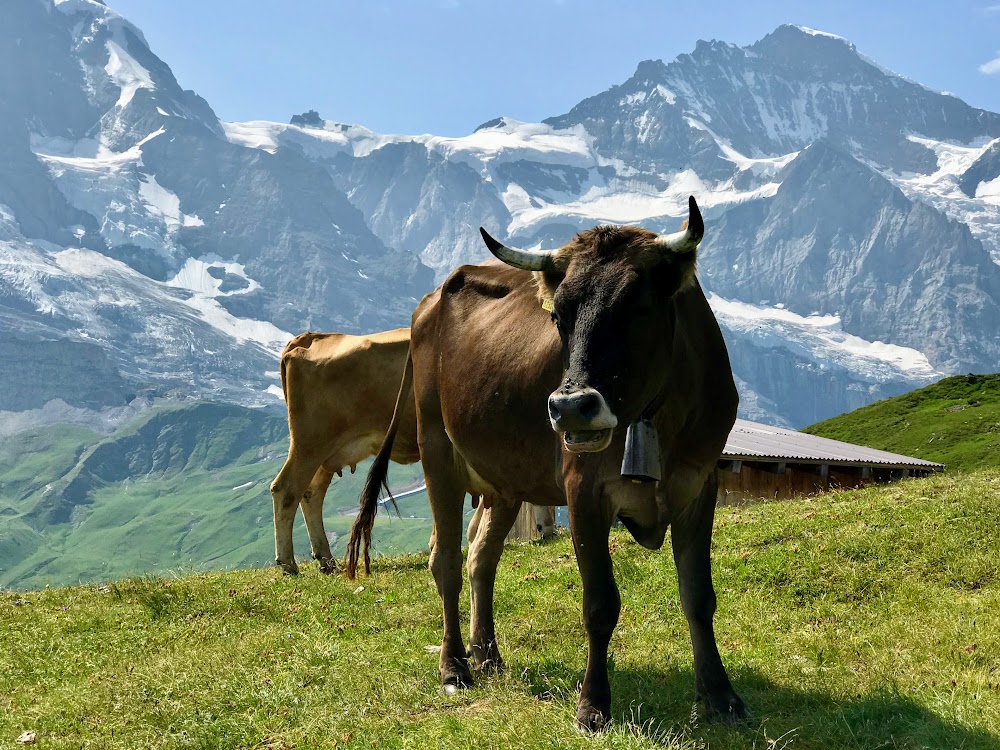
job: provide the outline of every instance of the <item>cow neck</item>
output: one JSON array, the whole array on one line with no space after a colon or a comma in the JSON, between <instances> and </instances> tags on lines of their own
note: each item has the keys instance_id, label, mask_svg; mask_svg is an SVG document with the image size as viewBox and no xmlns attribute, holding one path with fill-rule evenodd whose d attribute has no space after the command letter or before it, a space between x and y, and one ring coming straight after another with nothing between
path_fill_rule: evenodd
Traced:
<instances>
[{"instance_id":1,"label":"cow neck","mask_svg":"<svg viewBox=\"0 0 1000 750\"><path fill-rule=\"evenodd\" d=\"M667 397L668 391L665 386L661 391L645 408L641 413L638 421L647 421L652 419L664 404Z\"/></svg>"},{"instance_id":2,"label":"cow neck","mask_svg":"<svg viewBox=\"0 0 1000 750\"><path fill-rule=\"evenodd\" d=\"M639 421L644 420L651 420L665 403L668 395L668 384L665 383L658 394L650 401L640 414ZM676 329L676 314L670 316L670 327ZM676 330L672 330L671 334L676 346L676 340L675 338Z\"/></svg>"}]
</instances>

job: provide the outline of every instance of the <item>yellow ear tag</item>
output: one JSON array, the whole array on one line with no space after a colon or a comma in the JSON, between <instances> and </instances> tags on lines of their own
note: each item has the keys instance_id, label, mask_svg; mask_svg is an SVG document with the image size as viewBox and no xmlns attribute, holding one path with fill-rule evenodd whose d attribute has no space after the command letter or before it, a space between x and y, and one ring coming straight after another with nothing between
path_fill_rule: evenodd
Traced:
<instances>
[{"instance_id":1,"label":"yellow ear tag","mask_svg":"<svg viewBox=\"0 0 1000 750\"><path fill-rule=\"evenodd\" d=\"M541 305L542 309L548 312L552 312L554 308L554 302L552 298L546 298L542 300Z\"/></svg>"}]
</instances>

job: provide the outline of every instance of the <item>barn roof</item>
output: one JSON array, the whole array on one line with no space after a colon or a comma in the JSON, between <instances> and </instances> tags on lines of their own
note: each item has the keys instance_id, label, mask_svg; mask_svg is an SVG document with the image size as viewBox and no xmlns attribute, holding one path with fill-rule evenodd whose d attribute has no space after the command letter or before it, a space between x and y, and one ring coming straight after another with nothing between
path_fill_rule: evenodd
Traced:
<instances>
[{"instance_id":1,"label":"barn roof","mask_svg":"<svg viewBox=\"0 0 1000 750\"><path fill-rule=\"evenodd\" d=\"M722 458L734 460L756 460L835 464L857 466L876 466L886 468L913 468L933 470L940 470L944 468L942 464L812 435L788 429L738 419L729 435Z\"/></svg>"}]
</instances>

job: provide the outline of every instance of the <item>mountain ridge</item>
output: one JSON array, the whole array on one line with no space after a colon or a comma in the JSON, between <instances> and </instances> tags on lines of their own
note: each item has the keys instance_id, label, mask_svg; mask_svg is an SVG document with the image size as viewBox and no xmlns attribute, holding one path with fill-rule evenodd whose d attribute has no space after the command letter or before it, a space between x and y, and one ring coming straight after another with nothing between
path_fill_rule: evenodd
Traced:
<instances>
[{"instance_id":1,"label":"mountain ridge","mask_svg":"<svg viewBox=\"0 0 1000 750\"><path fill-rule=\"evenodd\" d=\"M1000 190L989 192L1000 117L886 71L843 39L802 27L784 25L749 46L704 40L670 62L640 60L630 78L539 124L494 117L465 137L386 135L305 112L292 123L221 123L206 100L182 88L136 27L102 4L83 0L12 0L10 19L0 34L3 63L39 71L37 79L0 79L0 93L17 107L0 128L0 148L19 169L0 181L0 320L4 330L42 337L67 352L80 343L105 349L120 387L105 389L105 406L120 406L128 395L155 398L184 393L251 405L276 403L276 355L290 334L307 329L359 331L405 325L418 297L456 265L486 258L476 228L484 224L512 243L557 246L581 229L599 222L639 223L659 231L676 229L688 195L696 194L709 224L701 262L703 285L720 299L716 309L738 361L746 416L791 425L806 423L959 370L995 370L1000 354L991 330L1000 323L1000 277L991 257L1000 258ZM71 392L66 374L52 369L40 400ZM58 79L54 96L37 89L46 76ZM22 393L37 378L14 373ZM21 36L38 44L13 45ZM827 166L839 176L824 181Z\"/></svg>"},{"instance_id":2,"label":"mountain ridge","mask_svg":"<svg viewBox=\"0 0 1000 750\"><path fill-rule=\"evenodd\" d=\"M162 397L177 388L176 371L205 375L185 379L202 395L252 404L272 399L264 394L275 381L273 360L293 331L316 327L355 331L394 326L431 282L429 272L411 255L395 251L379 241L323 169L293 153L267 154L230 143L212 107L195 93L181 89L168 66L149 49L141 31L103 4L81 0L11 0L0 35L0 69L33 71L29 76L0 75L0 95L8 106L0 131L0 157L11 167L0 173L0 257L9 262L0 273L0 322L11 332L41 326L47 339L95 342L110 352L132 391ZM52 382L39 384L50 399L68 385L53 372ZM134 366L134 349L152 351L147 367ZM74 295L49 292L59 286L73 287Z\"/></svg>"},{"instance_id":3,"label":"mountain ridge","mask_svg":"<svg viewBox=\"0 0 1000 750\"><path fill-rule=\"evenodd\" d=\"M483 123L468 137L382 135L357 126L315 118L302 127L246 122L241 138L257 138L268 150L296 149L325 165L384 242L416 253L442 277L457 262L484 258L474 229L482 222L513 244L559 246L575 231L600 221L637 223L662 231L675 228L688 194L697 195L710 226L702 251L702 283L728 300L838 318L844 332L872 343L906 346L929 356L931 372L993 371L1000 360L993 329L998 325L1000 202L986 198L958 206L949 198L960 189L975 195L968 166L950 155L955 141L984 144L981 161L1000 132L1000 117L884 69L846 40L802 27L783 26L749 46L703 41L671 62L642 60L628 80L583 100L568 112L532 125L503 115ZM806 374L802 388L775 389L759 359L777 356L789 361L783 372L802 371L800 359L771 337L771 345L740 358L744 400L749 404L770 401L765 392L801 400L814 386L833 396L834 408L861 405L848 393L874 393L869 377L842 373L839 393L820 383L828 374ZM442 202L440 172L448 163L480 173L465 196L453 190L447 230L435 237L432 228ZM881 381L898 393L930 381L900 373ZM765 99L759 93L765 73L782 98ZM822 179L823 156L843 180ZM781 420L795 409L779 405L765 418ZM794 80L775 83L774 71L790 71ZM729 329L730 348L747 348ZM753 262L763 263L758 274L746 275ZM797 258L791 266L779 267L781 258ZM803 66L804 56L823 63ZM787 249L778 253L772 239Z\"/></svg>"}]
</instances>

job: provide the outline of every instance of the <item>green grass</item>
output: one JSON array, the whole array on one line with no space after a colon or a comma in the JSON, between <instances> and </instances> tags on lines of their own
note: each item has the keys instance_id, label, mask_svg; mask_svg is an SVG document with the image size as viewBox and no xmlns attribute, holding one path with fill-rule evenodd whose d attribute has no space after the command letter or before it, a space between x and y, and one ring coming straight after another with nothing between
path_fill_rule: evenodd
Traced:
<instances>
[{"instance_id":1,"label":"green grass","mask_svg":"<svg viewBox=\"0 0 1000 750\"><path fill-rule=\"evenodd\" d=\"M577 677L585 662L585 639L580 618L580 583L570 541L564 534L549 545L511 545L501 561L496 600L499 640L509 667L503 675L481 678L474 689L450 698L439 690L434 647L441 641L440 605L423 555L377 558L373 577L355 582L323 576L310 564L297 579L282 577L274 570L249 570L0 595L0 747L11 746L21 731L37 731L38 747L55 748L468 748L636 748L995 749L1000 746L1000 566L1000 471L947 475L793 501L718 510L713 563L719 598L716 635L735 684L755 713L749 726L734 729L703 722L693 706L691 652L669 552L649 553L616 531L611 544L624 607L612 644L613 730L595 738L579 736L573 729Z\"/></svg>"},{"instance_id":2,"label":"green grass","mask_svg":"<svg viewBox=\"0 0 1000 750\"><path fill-rule=\"evenodd\" d=\"M22 433L0 443L0 585L25 590L45 586L103 581L138 574L166 574L173 570L208 570L272 565L274 556L272 499L268 487L281 467L287 452L287 428L281 415L225 405L197 404L153 409L108 437L75 426L51 426ZM425 549L432 528L425 494L401 501L402 518L381 518L375 539L381 552L409 552ZM366 464L355 474L333 479L324 508L327 531L339 535L333 550L342 555L366 471ZM403 486L420 477L420 466L392 466L391 485ZM296 527L295 550L304 559L311 552L300 514Z\"/></svg>"},{"instance_id":3,"label":"green grass","mask_svg":"<svg viewBox=\"0 0 1000 750\"><path fill-rule=\"evenodd\" d=\"M287 429L282 414L218 404L195 403L154 408L106 438L81 427L54 426L23 433L0 443L0 585L21 589L109 580L127 575L269 566L273 559L273 526L269 484L279 470L287 450ZM946 463L951 471L1000 466L1000 375L953 377L905 395L877 403L806 429L816 434ZM381 520L375 539L380 552L409 552L425 549L431 527L425 496L405 500L402 519ZM339 536L334 552L341 555L365 471L364 465L356 475L334 481L325 508L327 528ZM392 485L402 487L420 475L419 466L392 467ZM308 542L300 519L295 532L295 547L300 557L309 557Z\"/></svg>"},{"instance_id":4,"label":"green grass","mask_svg":"<svg viewBox=\"0 0 1000 750\"><path fill-rule=\"evenodd\" d=\"M1000 467L1000 374L949 377L932 385L894 398L881 401L809 427L804 432L947 464L949 469L965 471L988 467Z\"/></svg>"},{"instance_id":5,"label":"green grass","mask_svg":"<svg viewBox=\"0 0 1000 750\"><path fill-rule=\"evenodd\" d=\"M17 538L11 530L0 546L10 561L0 573L0 584L25 590L50 585L108 580L134 574L167 574L173 570L209 570L242 567L264 567L274 563L273 512L269 486L282 464L284 457L214 470L194 469L184 474L111 483L92 492L91 503L80 507L71 523L48 526L42 534L34 534L30 545L13 546ZM414 510L419 518L382 516L375 537L380 552L412 551L426 548L432 526L424 496L400 504L403 515ZM364 474L361 468L357 474L332 483L324 506L326 530L338 534L334 552L342 554L356 510ZM295 527L295 550L299 558L309 558L310 548L300 513ZM416 469L396 466L397 481L405 483Z\"/></svg>"},{"instance_id":6,"label":"green grass","mask_svg":"<svg viewBox=\"0 0 1000 750\"><path fill-rule=\"evenodd\" d=\"M86 447L100 439L98 434L87 428L75 425L61 425L57 427L48 427L28 430L0 440L0 475L4 479L0 496L10 503L23 498L45 478L55 479L70 471Z\"/></svg>"}]
</instances>

